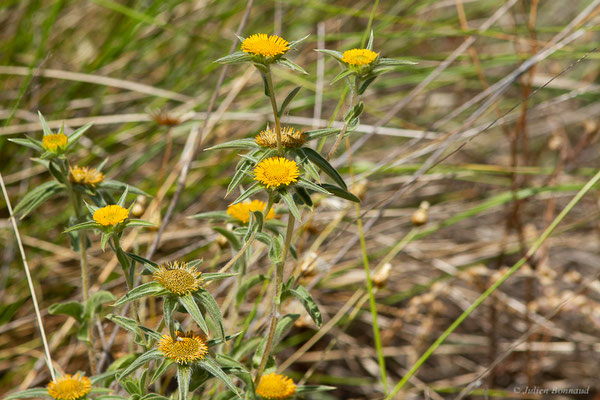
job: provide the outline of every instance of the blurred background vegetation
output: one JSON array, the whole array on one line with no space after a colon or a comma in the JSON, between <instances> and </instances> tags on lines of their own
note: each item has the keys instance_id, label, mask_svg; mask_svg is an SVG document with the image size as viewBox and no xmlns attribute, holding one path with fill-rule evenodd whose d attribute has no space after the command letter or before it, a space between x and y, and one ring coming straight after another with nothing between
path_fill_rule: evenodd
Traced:
<instances>
[{"instance_id":1,"label":"blurred background vegetation","mask_svg":"<svg viewBox=\"0 0 600 400\"><path fill-rule=\"evenodd\" d=\"M379 1L255 0L241 36L259 32L278 33L290 41L311 34L289 57L308 71L307 77L275 67L275 88L281 99L297 85L303 88L290 106L288 121L305 130L342 119L344 85L327 83L340 71L336 62L313 51L320 46L340 50L358 47L372 21L376 51L387 57L416 61L420 64L401 68L378 79L366 93L362 126L353 136L352 172L342 145L336 162L361 196L369 258L378 284L377 301L389 379L396 383L434 339L507 267L514 263L598 167L598 116L600 109L598 54L598 6L594 0L385 0ZM4 0L0 5L0 167L14 205L29 190L50 179L43 168L30 160L31 152L5 140L26 134L41 138L38 109L56 129L64 122L67 131L91 121L95 122L79 146L79 164L95 166L108 156L105 175L137 186L154 197L137 200L153 221L159 224L173 196L187 140L202 123L223 66L212 62L228 53L248 5L247 1L49 0ZM600 313L598 207L596 190L577 206L526 267L497 291L437 350L406 387L407 398L447 398L478 379L476 396L515 397L515 386L590 387L589 399L598 387ZM381 391L353 207L332 199L322 201L305 217L296 266L305 269L305 283L323 310L326 324L311 348L301 348L318 331L303 317L278 350L278 361L295 360L286 372L296 380L339 387L318 398L381 398ZM228 71L172 219L162 237L154 261L205 258L205 269L218 268L231 257L208 222L185 218L196 213L226 209L225 189L238 159L236 152L205 153L202 149L227 140L253 136L268 124L270 109L257 71L234 65ZM0 393L47 383L48 379L28 289L5 205L0 210ZM63 231L70 213L65 199L53 199L21 222L21 230L42 306L79 297L79 262ZM86 367L85 346L77 342L72 321L43 313L56 360L69 374ZM93 242L90 250L93 281L120 296L125 285L112 270L116 263ZM577 38L539 58L534 68L509 81L503 94L495 86L557 37L561 39L577 31ZM144 254L157 232L147 230L131 238L130 245ZM414 228L410 218L423 200L430 202L427 224ZM464 104L488 88L502 96L479 110L479 104ZM113 359L127 352L127 335L122 333L111 350ZM155 123L159 112L183 121L173 128ZM255 334L269 314L266 304L252 330ZM253 267L266 273L268 261L260 257ZM213 294L223 300L229 289L225 284ZM426 161L438 150L448 157ZM148 317L155 316L156 304L148 304ZM113 324L104 320L103 327L109 334ZM429 76L434 78L424 87L417 86Z\"/></svg>"}]
</instances>

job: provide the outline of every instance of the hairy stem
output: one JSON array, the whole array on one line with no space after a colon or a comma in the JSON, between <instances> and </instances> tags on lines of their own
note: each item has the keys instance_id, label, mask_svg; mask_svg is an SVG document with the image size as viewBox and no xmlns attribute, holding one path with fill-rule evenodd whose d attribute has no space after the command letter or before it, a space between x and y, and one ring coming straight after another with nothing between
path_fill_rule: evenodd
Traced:
<instances>
[{"instance_id":1,"label":"hairy stem","mask_svg":"<svg viewBox=\"0 0 600 400\"><path fill-rule=\"evenodd\" d=\"M335 153L340 143L346 132L348 125L349 121L345 120L342 128L333 146L327 156L327 160L331 159ZM351 98L350 111L357 104L358 98L358 91L359 79L355 75L354 80L352 87L352 94Z\"/></svg>"},{"instance_id":2,"label":"hairy stem","mask_svg":"<svg viewBox=\"0 0 600 400\"><path fill-rule=\"evenodd\" d=\"M270 99L273 110L277 140L277 144L278 154L282 156L281 132L280 119L279 117L277 103L274 91L274 87L270 67L267 66L268 70L265 74Z\"/></svg>"}]
</instances>

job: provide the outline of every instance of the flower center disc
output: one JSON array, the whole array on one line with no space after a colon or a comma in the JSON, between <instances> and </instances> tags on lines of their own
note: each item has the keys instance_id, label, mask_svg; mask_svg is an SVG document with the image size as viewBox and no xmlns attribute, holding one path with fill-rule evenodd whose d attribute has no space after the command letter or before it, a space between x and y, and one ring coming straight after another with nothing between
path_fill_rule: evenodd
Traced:
<instances>
[{"instance_id":1,"label":"flower center disc","mask_svg":"<svg viewBox=\"0 0 600 400\"><path fill-rule=\"evenodd\" d=\"M197 282L195 278L191 273L186 270L182 269L174 269L172 270L166 270L164 273L163 283L165 288L175 293L181 293L189 291L193 291L197 289Z\"/></svg>"}]
</instances>

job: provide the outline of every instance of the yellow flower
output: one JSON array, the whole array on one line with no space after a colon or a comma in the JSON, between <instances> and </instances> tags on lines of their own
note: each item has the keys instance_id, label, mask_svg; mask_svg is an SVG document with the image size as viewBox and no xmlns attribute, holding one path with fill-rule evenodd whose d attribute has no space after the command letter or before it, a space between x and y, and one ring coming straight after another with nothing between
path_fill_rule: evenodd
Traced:
<instances>
[{"instance_id":1,"label":"yellow flower","mask_svg":"<svg viewBox=\"0 0 600 400\"><path fill-rule=\"evenodd\" d=\"M176 334L175 338L171 337L169 334L163 335L158 344L158 347L165 357L180 364L185 364L203 359L208 352L208 348L204 339L200 336L196 336L191 332L184 334L176 330L175 334Z\"/></svg>"},{"instance_id":2,"label":"yellow flower","mask_svg":"<svg viewBox=\"0 0 600 400\"><path fill-rule=\"evenodd\" d=\"M259 55L265 57L272 57L285 54L289 49L289 43L281 37L274 35L269 36L261 33L252 35L243 41L241 47L242 51L246 53L250 53L254 55Z\"/></svg>"},{"instance_id":3,"label":"yellow flower","mask_svg":"<svg viewBox=\"0 0 600 400\"><path fill-rule=\"evenodd\" d=\"M198 290L199 286L202 281L199 277L202 274L195 268L185 263L181 263L176 261L174 262L159 266L158 270L153 275L155 280L159 282L164 288L177 295L184 295Z\"/></svg>"},{"instance_id":4,"label":"yellow flower","mask_svg":"<svg viewBox=\"0 0 600 400\"><path fill-rule=\"evenodd\" d=\"M251 201L247 200L244 202L228 206L227 214L240 221L243 223L248 223L250 218L250 213L256 211L260 211L264 212L267 206L267 203L257 200ZM275 212L271 208L265 218L267 220L275 218Z\"/></svg>"},{"instance_id":5,"label":"yellow flower","mask_svg":"<svg viewBox=\"0 0 600 400\"><path fill-rule=\"evenodd\" d=\"M129 214L128 210L118 205L109 205L95 211L93 215L93 219L99 224L105 226L113 226L122 222L127 218Z\"/></svg>"},{"instance_id":6,"label":"yellow flower","mask_svg":"<svg viewBox=\"0 0 600 400\"><path fill-rule=\"evenodd\" d=\"M64 149L68 143L68 139L66 135L62 133L57 134L52 134L43 136L42 144L44 149L49 151L56 152L58 148Z\"/></svg>"},{"instance_id":7,"label":"yellow flower","mask_svg":"<svg viewBox=\"0 0 600 400\"><path fill-rule=\"evenodd\" d=\"M283 147L290 148L297 148L302 146L306 141L305 134L291 127L284 127L281 131L281 142ZM277 148L277 137L276 132L268 128L260 132L255 138L255 142L262 147Z\"/></svg>"},{"instance_id":8,"label":"yellow flower","mask_svg":"<svg viewBox=\"0 0 600 400\"><path fill-rule=\"evenodd\" d=\"M378 57L379 54L367 49L351 49L353 50L348 50L343 53L342 61L352 66L362 66L370 64Z\"/></svg>"},{"instance_id":9,"label":"yellow flower","mask_svg":"<svg viewBox=\"0 0 600 400\"><path fill-rule=\"evenodd\" d=\"M296 386L291 378L278 374L272 373L267 375L262 376L256 389L256 393L262 397L270 400L275 399L287 399L296 393Z\"/></svg>"},{"instance_id":10,"label":"yellow flower","mask_svg":"<svg viewBox=\"0 0 600 400\"><path fill-rule=\"evenodd\" d=\"M103 173L93 168L75 166L69 168L69 180L74 183L91 185L93 187L104 180L104 176Z\"/></svg>"},{"instance_id":11,"label":"yellow flower","mask_svg":"<svg viewBox=\"0 0 600 400\"><path fill-rule=\"evenodd\" d=\"M48 384L47 389L50 396L56 400L74 400L82 398L90 392L91 388L91 382L89 378L77 374L73 376L67 374L67 375L56 379Z\"/></svg>"},{"instance_id":12,"label":"yellow flower","mask_svg":"<svg viewBox=\"0 0 600 400\"><path fill-rule=\"evenodd\" d=\"M296 182L300 174L296 162L282 157L272 157L262 160L254 169L255 178L254 179L267 186L267 188L274 187L278 187L281 185L288 185L294 182Z\"/></svg>"}]
</instances>

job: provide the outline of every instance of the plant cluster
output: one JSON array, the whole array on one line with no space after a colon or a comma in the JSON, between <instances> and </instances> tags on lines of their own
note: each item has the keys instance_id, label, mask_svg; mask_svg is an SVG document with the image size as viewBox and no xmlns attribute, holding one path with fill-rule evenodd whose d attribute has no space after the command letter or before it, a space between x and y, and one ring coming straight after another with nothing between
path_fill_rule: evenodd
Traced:
<instances>
[{"instance_id":1,"label":"plant cluster","mask_svg":"<svg viewBox=\"0 0 600 400\"><path fill-rule=\"evenodd\" d=\"M195 391L213 399L290 399L312 391L327 391L332 387L300 385L278 371L274 350L298 318L299 314L282 314L282 303L289 298L297 298L318 328L322 323L321 312L307 289L300 284L300 273L285 268L288 258L297 256L294 242L296 222L302 221L302 210L314 208L314 196L334 196L356 203L361 201L350 190L339 172L328 161L342 139L355 130L364 107L359 97L378 76L406 62L382 57L373 51L373 34L365 48L339 51L317 49L340 62L342 70L331 83L343 80L351 91L351 101L341 129L328 128L308 131L282 124L282 117L301 87L295 88L279 103L273 82L272 69L276 64L306 75L305 70L286 56L306 38L290 42L275 35L255 34L241 40L241 50L218 60L222 63L250 63L260 72L273 113L273 126L267 126L253 138L238 139L217 145L208 150L236 149L243 150L226 193L241 192L225 211L201 213L192 217L214 221L213 228L229 241L232 252L231 260L217 272L202 271L202 260L180 260L159 264L123 248L120 242L124 231L132 227L153 227L152 223L131 217L127 201L128 193L149 196L140 190L121 182L106 179L102 171L107 159L96 168L71 164L78 140L90 126L86 125L67 136L63 129L53 134L40 113L44 136L41 141L29 137L12 141L39 151L40 157L33 159L47 168L55 180L39 186L27 194L14 211L24 217L51 197L67 194L71 201L73 216L64 232L70 236L73 248L81 257L82 301L57 304L50 307L50 314L66 314L79 322L78 338L87 343L91 377L81 374L58 376L44 388L33 389L10 395L7 399L49 397L59 400L103 399L166 400L174 391L169 385L172 369L176 376L178 399L188 399ZM255 317L256 305L268 296L260 296L251 314L232 324L233 332L226 332L221 309L210 290L211 282L223 279L234 279L235 295L231 315L237 316L249 290L260 282L271 287L271 312L263 336L247 337L248 327ZM128 287L126 294L117 300L108 290L90 294L86 251L93 236L88 236L89 231L99 233L100 248L115 252ZM130 334L134 345L131 353L114 361L106 371L97 371L92 328L97 319L112 321ZM151 327L141 320L138 308L151 296L162 304L162 318L157 326ZM268 246L272 277L258 273L251 263L256 241ZM325 139L332 136L337 137L327 157L319 152ZM112 394L113 383L118 383L122 389ZM322 141L321 146L310 146L317 138ZM187 317L193 321L192 327L185 323ZM121 193L118 199L113 198L115 190ZM228 222L227 227L221 226L218 221Z\"/></svg>"}]
</instances>

